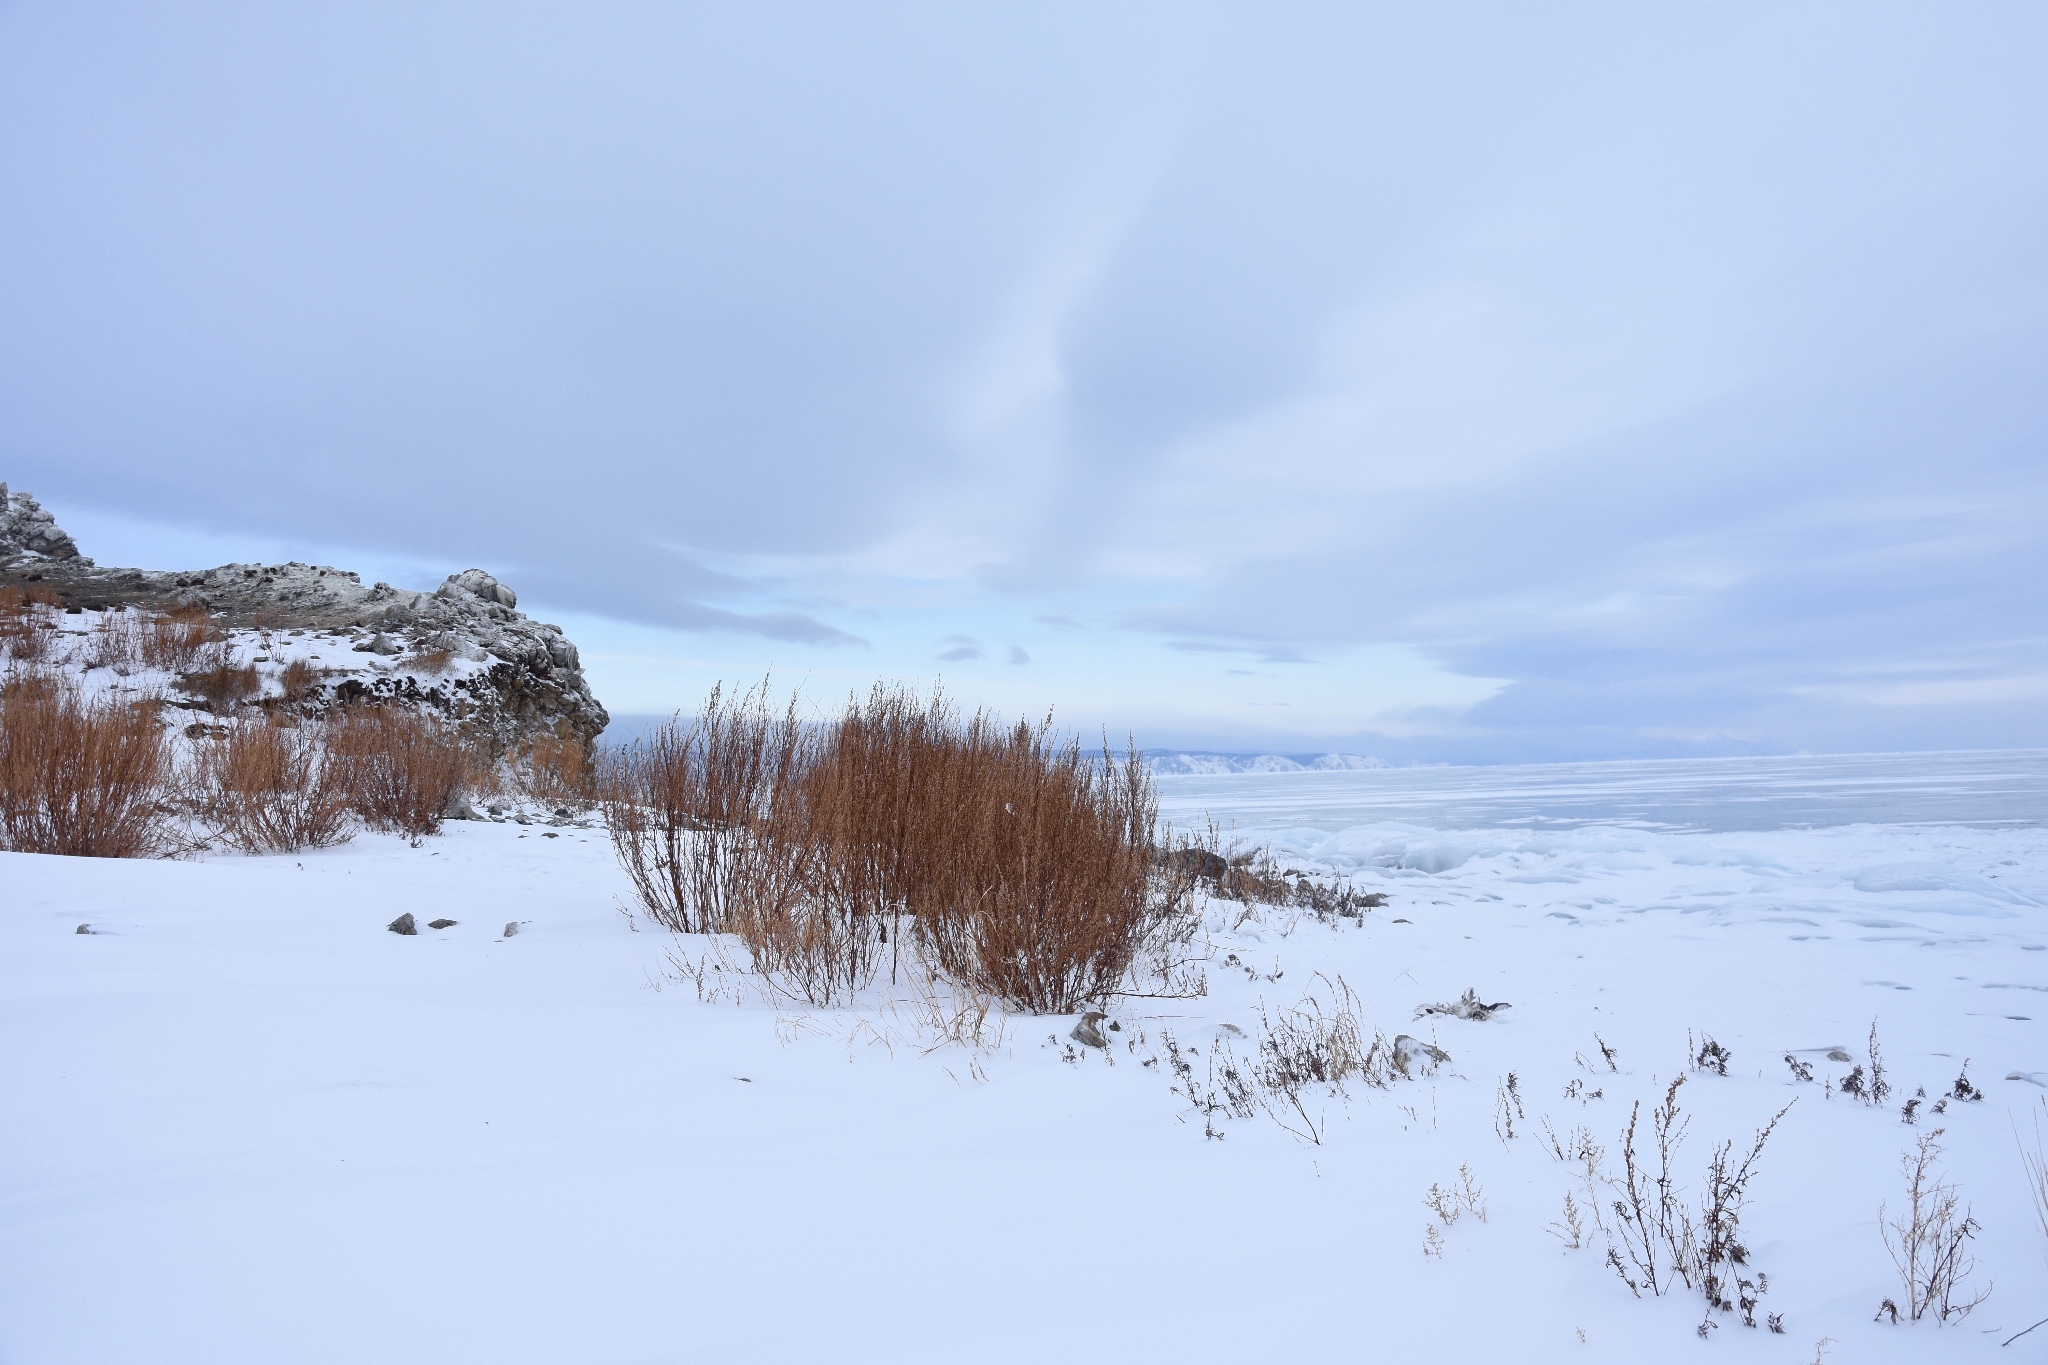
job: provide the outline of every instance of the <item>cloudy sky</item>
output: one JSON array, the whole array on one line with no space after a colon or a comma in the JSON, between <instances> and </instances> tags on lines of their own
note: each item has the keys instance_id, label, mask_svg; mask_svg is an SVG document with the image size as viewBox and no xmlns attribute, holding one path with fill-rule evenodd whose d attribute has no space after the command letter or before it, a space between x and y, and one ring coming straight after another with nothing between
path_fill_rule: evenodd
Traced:
<instances>
[{"instance_id":1,"label":"cloudy sky","mask_svg":"<svg viewBox=\"0 0 2048 1365\"><path fill-rule=\"evenodd\" d=\"M100 562L175 567L264 558L320 559L413 587L479 564L583 643L600 696L619 714L689 706L713 679L776 674L827 695L889 675L1169 746L1460 760L2048 744L2048 7L2026 4L1356 5L121 6L0 2L0 479L37 494Z\"/></svg>"}]
</instances>

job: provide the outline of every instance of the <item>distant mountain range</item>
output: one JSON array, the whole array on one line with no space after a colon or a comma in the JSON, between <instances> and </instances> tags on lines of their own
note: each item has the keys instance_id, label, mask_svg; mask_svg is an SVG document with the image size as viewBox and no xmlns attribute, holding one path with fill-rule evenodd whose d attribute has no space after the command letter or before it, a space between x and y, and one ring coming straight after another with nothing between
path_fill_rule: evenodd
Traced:
<instances>
[{"instance_id":1,"label":"distant mountain range","mask_svg":"<svg viewBox=\"0 0 2048 1365\"><path fill-rule=\"evenodd\" d=\"M1391 766L1380 758L1354 754L1329 753L1318 755L1228 754L1153 751L1146 753L1146 761L1157 775L1206 775L1376 769Z\"/></svg>"}]
</instances>

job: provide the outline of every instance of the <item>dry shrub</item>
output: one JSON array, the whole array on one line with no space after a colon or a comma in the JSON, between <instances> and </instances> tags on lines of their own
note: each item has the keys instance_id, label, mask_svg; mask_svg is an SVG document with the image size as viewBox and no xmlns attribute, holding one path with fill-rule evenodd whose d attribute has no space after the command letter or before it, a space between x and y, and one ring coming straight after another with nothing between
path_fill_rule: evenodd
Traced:
<instances>
[{"instance_id":1,"label":"dry shrub","mask_svg":"<svg viewBox=\"0 0 2048 1365\"><path fill-rule=\"evenodd\" d=\"M733 927L733 906L746 889L768 880L767 845L758 835L773 794L794 762L802 737L793 702L780 717L769 710L765 683L739 696L716 687L691 723L677 717L604 760L599 777L607 826L617 855L649 917L670 930L685 933L722 933Z\"/></svg>"},{"instance_id":2,"label":"dry shrub","mask_svg":"<svg viewBox=\"0 0 2048 1365\"><path fill-rule=\"evenodd\" d=\"M330 761L317 729L273 718L236 723L223 737L203 742L197 753L194 776L199 808L217 836L249 853L280 853L344 843L350 836L351 793L344 784L346 765Z\"/></svg>"},{"instance_id":3,"label":"dry shrub","mask_svg":"<svg viewBox=\"0 0 2048 1365\"><path fill-rule=\"evenodd\" d=\"M534 801L550 808L567 807L580 810L589 807L597 798L597 765L593 762L590 747L579 739L542 735L534 738L516 763L516 779L522 792Z\"/></svg>"},{"instance_id":4,"label":"dry shrub","mask_svg":"<svg viewBox=\"0 0 2048 1365\"><path fill-rule=\"evenodd\" d=\"M754 954L756 965L817 1004L855 993L870 984L887 948L894 981L900 972L905 920L920 913L935 914L945 892L932 884L937 849L927 789L942 764L949 713L941 696L924 703L902 691L877 685L865 703L850 702L840 721L820 732L794 736L758 828L763 874L749 884L734 925ZM971 993L987 994L977 979L951 972Z\"/></svg>"},{"instance_id":5,"label":"dry shrub","mask_svg":"<svg viewBox=\"0 0 2048 1365\"><path fill-rule=\"evenodd\" d=\"M1006 726L981 713L963 721L945 700L880 685L827 726L804 728L793 703L779 713L769 707L766 682L742 695L716 690L692 723L672 722L609 761L602 785L614 845L651 918L678 932L738 932L761 970L815 1003L832 1003L866 987L886 959L898 971L907 948L930 970L971 993L1029 1013L1065 1013L1117 991L1149 950L1190 927L1189 902L1153 875L1155 807L1149 773L1135 756L1092 758L1046 723Z\"/></svg>"},{"instance_id":6,"label":"dry shrub","mask_svg":"<svg viewBox=\"0 0 2048 1365\"><path fill-rule=\"evenodd\" d=\"M320 685L321 670L305 659L295 658L286 663L280 675L280 684L284 698L289 702L300 703L311 697Z\"/></svg>"},{"instance_id":7,"label":"dry shrub","mask_svg":"<svg viewBox=\"0 0 2048 1365\"><path fill-rule=\"evenodd\" d=\"M438 675L446 671L455 656L453 650L445 647L422 647L417 649L408 661L408 666L421 673L429 675Z\"/></svg>"},{"instance_id":8,"label":"dry shrub","mask_svg":"<svg viewBox=\"0 0 2048 1365\"><path fill-rule=\"evenodd\" d=\"M55 615L58 599L49 589L38 587L0 587L0 659L23 665L33 665L46 661L50 656L56 628Z\"/></svg>"},{"instance_id":9,"label":"dry shrub","mask_svg":"<svg viewBox=\"0 0 2048 1365\"><path fill-rule=\"evenodd\" d=\"M1662 1102L1652 1113L1658 1165L1653 1173L1636 1148L1641 1104L1635 1105L1621 1139L1622 1173L1617 1179L1597 1169L1599 1158L1589 1139L1584 1149L1590 1193L1596 1178L1610 1186L1609 1210L1592 1205L1596 1221L1608 1240L1607 1263L1635 1295L1663 1295L1681 1283L1702 1293L1708 1307L1696 1331L1703 1338L1719 1326L1712 1314L1738 1312L1745 1326L1756 1327L1756 1309L1769 1287L1767 1277L1751 1265L1740 1225L1763 1148L1791 1108L1789 1103L1760 1128L1739 1161L1732 1140L1718 1144L1710 1160L1697 1217L1683 1199L1673 1161L1690 1125L1676 1098L1686 1079L1682 1074L1671 1081ZM1772 1332L1783 1330L1776 1317L1768 1318Z\"/></svg>"},{"instance_id":10,"label":"dry shrub","mask_svg":"<svg viewBox=\"0 0 2048 1365\"><path fill-rule=\"evenodd\" d=\"M451 727L429 717L393 706L354 706L340 711L328 726L329 761L335 766L337 779L357 813L374 829L406 834L415 846L425 837L439 831L451 800L463 790L470 766L468 753Z\"/></svg>"},{"instance_id":11,"label":"dry shrub","mask_svg":"<svg viewBox=\"0 0 2048 1365\"><path fill-rule=\"evenodd\" d=\"M1902 1157L1902 1169L1907 1185L1907 1204L1896 1219L1886 1219L1887 1206L1880 1206L1880 1232L1901 1278L1905 1316L1916 1322L1929 1315L1944 1323L1965 1317L1990 1294L1989 1286L1973 1292L1963 1287L1976 1267L1968 1245L1981 1228L1961 1199L1954 1185L1937 1177L1935 1169L1943 1149L1938 1140L1944 1132L1938 1129L1918 1137L1915 1150ZM1902 1307L1887 1297L1879 1309L1879 1318L1889 1315L1894 1324L1900 1320Z\"/></svg>"},{"instance_id":12,"label":"dry shrub","mask_svg":"<svg viewBox=\"0 0 2048 1365\"><path fill-rule=\"evenodd\" d=\"M206 645L198 652L197 668L180 678L180 686L187 693L204 701L214 712L227 712L257 695L261 689L260 676L254 666L237 664L234 648L227 641L218 641Z\"/></svg>"},{"instance_id":13,"label":"dry shrub","mask_svg":"<svg viewBox=\"0 0 2048 1365\"><path fill-rule=\"evenodd\" d=\"M0 687L0 835L12 850L75 856L142 857L169 850L173 833L168 802L173 766L170 738L158 723L154 706L81 696L76 686L60 679L32 675L14 677Z\"/></svg>"},{"instance_id":14,"label":"dry shrub","mask_svg":"<svg viewBox=\"0 0 2048 1365\"><path fill-rule=\"evenodd\" d=\"M202 654L212 635L209 612L202 606L192 605L175 609L152 620L143 629L140 642L142 660L151 667L174 673L186 673L200 664Z\"/></svg>"},{"instance_id":15,"label":"dry shrub","mask_svg":"<svg viewBox=\"0 0 2048 1365\"><path fill-rule=\"evenodd\" d=\"M917 928L941 971L1026 1013L1068 1013L1116 991L1150 944L1173 930L1174 907L1156 894L1151 871L1157 805L1149 772L1134 749L1121 760L1106 750L1094 761L1084 756L1077 739L1058 736L1049 721L1005 727L979 713L962 726L948 726L918 802L929 817L915 823L923 845L914 887Z\"/></svg>"},{"instance_id":16,"label":"dry shrub","mask_svg":"<svg viewBox=\"0 0 2048 1365\"><path fill-rule=\"evenodd\" d=\"M142 650L143 631L133 613L115 609L106 611L95 624L87 646L86 665L88 669L105 667L121 676L126 676L143 663Z\"/></svg>"}]
</instances>

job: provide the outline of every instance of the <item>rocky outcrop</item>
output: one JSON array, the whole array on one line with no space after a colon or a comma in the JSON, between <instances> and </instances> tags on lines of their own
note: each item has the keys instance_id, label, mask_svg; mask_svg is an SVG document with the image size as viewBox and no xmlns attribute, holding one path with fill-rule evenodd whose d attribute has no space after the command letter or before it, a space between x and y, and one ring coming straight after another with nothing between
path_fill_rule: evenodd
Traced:
<instances>
[{"instance_id":1,"label":"rocky outcrop","mask_svg":"<svg viewBox=\"0 0 2048 1365\"><path fill-rule=\"evenodd\" d=\"M92 613L127 607L155 613L201 607L256 663L281 664L289 657L317 661L312 680L301 684L295 703L312 712L344 702L386 702L436 709L504 750L543 734L590 744L609 722L582 673L578 651L558 627L520 614L514 590L479 568L456 573L431 592L406 591L381 582L365 587L356 574L324 566L232 564L200 571L168 572L102 567L85 557L32 497L0 487L0 585L43 589L69 610Z\"/></svg>"},{"instance_id":2,"label":"rocky outcrop","mask_svg":"<svg viewBox=\"0 0 2048 1365\"><path fill-rule=\"evenodd\" d=\"M80 561L76 544L56 525L53 516L43 509L32 496L24 493L10 493L5 483L0 483L0 568L15 562L42 561Z\"/></svg>"}]
</instances>

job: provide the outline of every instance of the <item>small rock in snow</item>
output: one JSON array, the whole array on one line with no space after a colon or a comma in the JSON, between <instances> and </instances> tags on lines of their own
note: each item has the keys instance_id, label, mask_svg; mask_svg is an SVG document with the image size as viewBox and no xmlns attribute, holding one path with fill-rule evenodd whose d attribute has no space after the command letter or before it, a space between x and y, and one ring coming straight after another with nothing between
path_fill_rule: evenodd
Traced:
<instances>
[{"instance_id":1,"label":"small rock in snow","mask_svg":"<svg viewBox=\"0 0 2048 1365\"><path fill-rule=\"evenodd\" d=\"M428 928L438 930L456 926L458 922L452 919L446 918L440 918L429 922Z\"/></svg>"},{"instance_id":2,"label":"small rock in snow","mask_svg":"<svg viewBox=\"0 0 2048 1365\"><path fill-rule=\"evenodd\" d=\"M1450 1061L1449 1054L1437 1047L1406 1034L1399 1034L1394 1042L1393 1051L1394 1064L1403 1076L1411 1078L1433 1072L1437 1066Z\"/></svg>"},{"instance_id":3,"label":"small rock in snow","mask_svg":"<svg viewBox=\"0 0 2048 1365\"><path fill-rule=\"evenodd\" d=\"M1085 1046L1107 1050L1109 1044L1107 1039L1100 1031L1098 1025L1106 1019L1106 1015L1098 1011L1091 1011L1083 1014L1070 1036Z\"/></svg>"},{"instance_id":4,"label":"small rock in snow","mask_svg":"<svg viewBox=\"0 0 2048 1365\"><path fill-rule=\"evenodd\" d=\"M1845 1048L1838 1047L1830 1047L1825 1054L1829 1061L1841 1063L1847 1063L1854 1060Z\"/></svg>"},{"instance_id":5,"label":"small rock in snow","mask_svg":"<svg viewBox=\"0 0 2048 1365\"><path fill-rule=\"evenodd\" d=\"M517 935L520 925L516 922L508 922L504 927L502 934L503 937L507 938Z\"/></svg>"},{"instance_id":6,"label":"small rock in snow","mask_svg":"<svg viewBox=\"0 0 2048 1365\"><path fill-rule=\"evenodd\" d=\"M417 935L417 928L415 918L411 912L406 912L390 923L387 927L390 932L407 936Z\"/></svg>"},{"instance_id":7,"label":"small rock in snow","mask_svg":"<svg viewBox=\"0 0 2048 1365\"><path fill-rule=\"evenodd\" d=\"M89 924L82 923L77 926L75 933L79 935L89 935L93 932Z\"/></svg>"}]
</instances>

